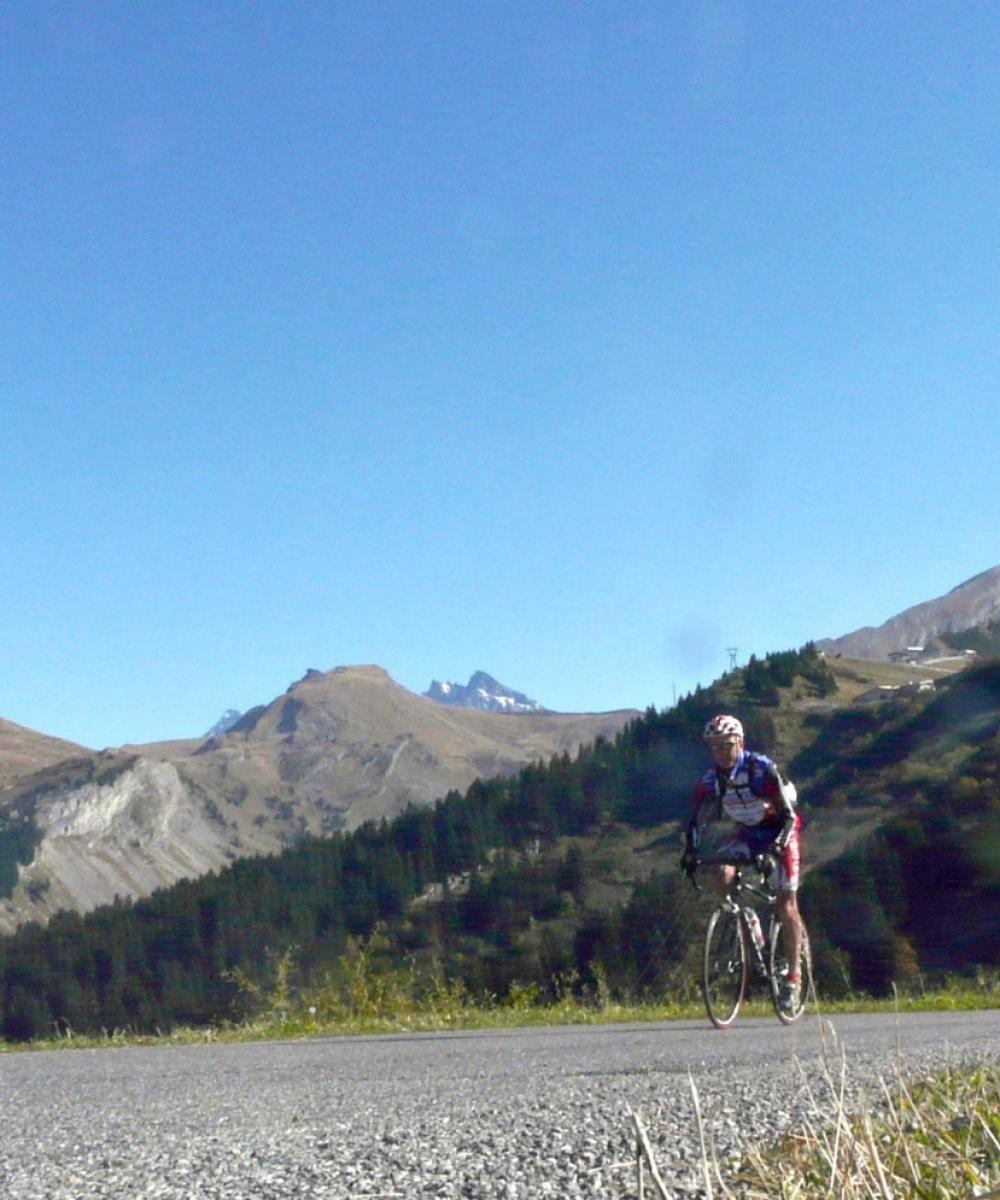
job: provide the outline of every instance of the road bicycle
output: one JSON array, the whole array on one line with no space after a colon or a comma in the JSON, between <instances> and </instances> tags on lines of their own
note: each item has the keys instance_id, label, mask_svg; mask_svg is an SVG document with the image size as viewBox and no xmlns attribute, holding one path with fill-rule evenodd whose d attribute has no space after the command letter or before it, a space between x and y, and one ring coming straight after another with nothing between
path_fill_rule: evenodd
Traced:
<instances>
[{"instance_id":1,"label":"road bicycle","mask_svg":"<svg viewBox=\"0 0 1000 1200\"><path fill-rule=\"evenodd\" d=\"M764 854L755 860L715 856L697 857L688 872L695 886L694 868L713 865L733 866L736 870L725 896L711 914L706 931L703 964L703 994L709 1020L719 1029L730 1028L737 1017L746 994L751 969L767 982L775 1011L782 1024L792 1024L801 1017L813 987L811 950L807 929L802 921L801 981L797 1002L790 1008L782 1003L782 994L788 971L780 924L775 911L776 893L767 880L773 869L773 860ZM762 924L755 903L767 909L766 930ZM752 882L744 878L744 872L749 866L757 873Z\"/></svg>"}]
</instances>

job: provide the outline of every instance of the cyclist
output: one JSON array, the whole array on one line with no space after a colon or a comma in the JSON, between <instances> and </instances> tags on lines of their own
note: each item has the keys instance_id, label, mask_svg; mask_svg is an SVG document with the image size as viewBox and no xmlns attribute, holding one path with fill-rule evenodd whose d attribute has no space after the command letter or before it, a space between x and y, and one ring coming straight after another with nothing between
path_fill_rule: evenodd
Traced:
<instances>
[{"instance_id":1,"label":"cyclist","mask_svg":"<svg viewBox=\"0 0 1000 1200\"><path fill-rule=\"evenodd\" d=\"M769 757L745 749L743 724L734 716L720 713L708 722L702 734L715 764L699 779L688 827L682 866L689 871L696 860L701 823L726 817L734 821L732 836L719 847L720 855L759 860L766 870L773 870L776 915L780 923L789 972L782 986L782 1005L790 1009L797 1007L801 982L801 932L796 895L799 883L801 818L795 808L797 795L795 787ZM716 865L711 868L710 883L719 896L724 896L736 870L731 866Z\"/></svg>"}]
</instances>

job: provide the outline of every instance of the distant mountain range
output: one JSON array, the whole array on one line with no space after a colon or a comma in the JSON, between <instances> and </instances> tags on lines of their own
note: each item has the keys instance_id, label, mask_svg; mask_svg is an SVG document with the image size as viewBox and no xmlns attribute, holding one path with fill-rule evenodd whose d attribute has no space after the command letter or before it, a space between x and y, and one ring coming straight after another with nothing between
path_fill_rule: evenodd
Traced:
<instances>
[{"instance_id":1,"label":"distant mountain range","mask_svg":"<svg viewBox=\"0 0 1000 1200\"><path fill-rule=\"evenodd\" d=\"M914 605L876 627L867 626L839 637L819 640L816 644L818 649L850 657L872 660L883 660L894 654L919 649L930 655L947 651L947 646L940 641L942 637L986 628L1000 620L1000 566L996 566L969 579L941 597Z\"/></svg>"},{"instance_id":2,"label":"distant mountain range","mask_svg":"<svg viewBox=\"0 0 1000 1200\"><path fill-rule=\"evenodd\" d=\"M494 677L481 670L473 673L467 685L433 680L428 690L421 695L441 704L484 711L507 712L546 712L543 706L523 693L498 682ZM206 733L204 737L211 737L229 732L240 720L242 715L238 710L230 708L225 711L219 719Z\"/></svg>"},{"instance_id":3,"label":"distant mountain range","mask_svg":"<svg viewBox=\"0 0 1000 1200\"><path fill-rule=\"evenodd\" d=\"M183 878L203 874L244 856L270 853L311 833L327 833L396 814L410 803L427 804L484 776L512 775L525 765L576 749L600 736L612 737L639 714L633 709L591 714L558 714L480 670L464 685L434 681L423 696L401 687L379 666L351 666L307 673L280 696L245 713L227 710L206 737L92 751L0 719L0 931L30 919L44 920L61 908L86 910L121 896L138 897ZM816 643L820 649L852 659L883 660L907 648L922 647L927 654L970 642L993 654L1000 645L1000 565L970 579L942 597L916 605L880 625Z\"/></svg>"},{"instance_id":4,"label":"distant mountain range","mask_svg":"<svg viewBox=\"0 0 1000 1200\"><path fill-rule=\"evenodd\" d=\"M408 803L427 804L453 790L464 791L477 777L514 774L530 762L544 761L601 736L610 737L638 714L635 709L591 715L475 710L435 703L400 686L378 665L309 672L274 700L243 713L226 731L204 738L126 746L97 753L4 723L0 728L0 752L11 750L0 798L0 880L6 855L19 855L15 882L0 899L0 931L32 918L43 920L62 907L85 911L120 895L134 897L223 866L242 856L274 852L310 833L328 833L399 813ZM15 833L5 850L3 832Z\"/></svg>"},{"instance_id":5,"label":"distant mountain range","mask_svg":"<svg viewBox=\"0 0 1000 1200\"><path fill-rule=\"evenodd\" d=\"M484 671L478 670L472 674L467 685L434 680L423 695L441 704L485 711L521 713L545 711L539 702L501 683Z\"/></svg>"}]
</instances>

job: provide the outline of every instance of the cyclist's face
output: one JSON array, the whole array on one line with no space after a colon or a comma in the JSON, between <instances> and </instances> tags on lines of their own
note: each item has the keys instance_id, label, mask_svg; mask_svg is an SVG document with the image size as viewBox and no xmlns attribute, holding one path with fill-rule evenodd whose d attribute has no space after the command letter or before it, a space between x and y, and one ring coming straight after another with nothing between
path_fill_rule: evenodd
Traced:
<instances>
[{"instance_id":1,"label":"cyclist's face","mask_svg":"<svg viewBox=\"0 0 1000 1200\"><path fill-rule=\"evenodd\" d=\"M744 739L731 735L722 737L708 738L708 746L713 759L717 766L731 768L736 764L743 749Z\"/></svg>"}]
</instances>

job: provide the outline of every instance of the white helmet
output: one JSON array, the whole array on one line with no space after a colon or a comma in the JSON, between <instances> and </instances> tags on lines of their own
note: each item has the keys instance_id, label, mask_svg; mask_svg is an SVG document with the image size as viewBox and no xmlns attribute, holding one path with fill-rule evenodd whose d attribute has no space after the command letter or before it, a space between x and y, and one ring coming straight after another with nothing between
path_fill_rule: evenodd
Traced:
<instances>
[{"instance_id":1,"label":"white helmet","mask_svg":"<svg viewBox=\"0 0 1000 1200\"><path fill-rule=\"evenodd\" d=\"M717 714L704 726L703 735L704 739L717 738L744 738L744 731L742 723L736 717L725 714Z\"/></svg>"}]
</instances>

